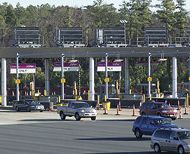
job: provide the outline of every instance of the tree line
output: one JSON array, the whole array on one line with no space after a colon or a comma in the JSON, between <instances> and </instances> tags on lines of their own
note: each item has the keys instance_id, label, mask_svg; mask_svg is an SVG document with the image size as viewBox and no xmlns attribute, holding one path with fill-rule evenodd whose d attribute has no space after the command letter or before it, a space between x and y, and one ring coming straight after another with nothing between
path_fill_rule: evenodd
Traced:
<instances>
[{"instance_id":1,"label":"tree line","mask_svg":"<svg viewBox=\"0 0 190 154\"><path fill-rule=\"evenodd\" d=\"M0 37L1 41L1 45L8 46L13 33L12 33L15 27L24 26L35 26L40 28L44 43L46 47L52 46L53 42L54 32L56 27L82 27L84 31L86 44L92 44L94 37L94 29L99 28L103 28L121 26L120 20L126 20L127 36L129 40L133 40L137 37L142 37L145 27L166 27L168 35L168 39L171 43L174 37L184 37L185 28L190 24L190 18L188 12L185 8L186 2L185 0L177 0L175 4L173 0L160 0L160 5L152 5L150 0L131 0L125 1L120 5L119 9L115 9L114 4L105 4L103 0L95 0L92 5L87 6L78 8L66 6L57 6L46 4L34 6L30 5L26 7L21 6L19 3L14 7L10 4L6 3L0 4L0 28L1 32Z\"/></svg>"}]
</instances>

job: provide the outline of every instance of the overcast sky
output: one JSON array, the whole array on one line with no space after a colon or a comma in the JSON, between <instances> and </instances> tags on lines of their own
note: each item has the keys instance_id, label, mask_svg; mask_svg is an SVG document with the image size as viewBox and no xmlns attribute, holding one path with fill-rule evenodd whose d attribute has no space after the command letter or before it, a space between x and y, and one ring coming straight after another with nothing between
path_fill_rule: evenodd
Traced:
<instances>
[{"instance_id":1,"label":"overcast sky","mask_svg":"<svg viewBox=\"0 0 190 154\"><path fill-rule=\"evenodd\" d=\"M14 7L19 1L20 5L25 7L31 4L32 5L36 5L34 6L48 3L51 5L59 6L62 5L66 5L76 7L80 7L90 5L92 5L94 0L22 0L18 1L12 0L0 0L0 3L6 2L13 5ZM119 8L119 5L125 0L104 0L104 2L108 4L113 3L116 8ZM190 10L190 0L186 0L186 8L189 12ZM157 0L152 0L153 4L158 4L161 3Z\"/></svg>"}]
</instances>

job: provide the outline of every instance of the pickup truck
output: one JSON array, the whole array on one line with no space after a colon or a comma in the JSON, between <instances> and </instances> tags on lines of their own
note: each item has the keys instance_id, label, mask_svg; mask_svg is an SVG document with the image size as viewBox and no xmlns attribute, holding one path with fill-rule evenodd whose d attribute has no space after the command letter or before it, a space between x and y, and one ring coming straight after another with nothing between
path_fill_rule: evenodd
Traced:
<instances>
[{"instance_id":1,"label":"pickup truck","mask_svg":"<svg viewBox=\"0 0 190 154\"><path fill-rule=\"evenodd\" d=\"M96 109L92 108L88 103L80 101L81 102L75 101L70 101L72 102L68 102L68 103L61 106L58 106L57 108L57 112L60 116L61 120L65 120L67 115L68 116L70 117L74 116L77 121L80 121L81 118L91 118L91 120L96 120L96 118L97 114Z\"/></svg>"}]
</instances>

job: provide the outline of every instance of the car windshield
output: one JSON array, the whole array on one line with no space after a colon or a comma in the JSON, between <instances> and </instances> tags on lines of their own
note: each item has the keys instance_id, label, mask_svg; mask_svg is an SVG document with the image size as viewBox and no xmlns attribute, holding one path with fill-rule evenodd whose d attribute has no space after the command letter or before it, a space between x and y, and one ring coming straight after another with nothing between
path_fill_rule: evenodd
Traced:
<instances>
[{"instance_id":1,"label":"car windshield","mask_svg":"<svg viewBox=\"0 0 190 154\"><path fill-rule=\"evenodd\" d=\"M181 140L186 139L190 139L190 131L179 131L181 132L177 132L178 136Z\"/></svg>"},{"instance_id":2,"label":"car windshield","mask_svg":"<svg viewBox=\"0 0 190 154\"><path fill-rule=\"evenodd\" d=\"M163 104L162 104L161 108L170 108L170 105L169 105L165 103Z\"/></svg>"},{"instance_id":3,"label":"car windshield","mask_svg":"<svg viewBox=\"0 0 190 154\"><path fill-rule=\"evenodd\" d=\"M155 119L154 122L156 125L161 124L170 124L171 122L171 120L169 119Z\"/></svg>"},{"instance_id":4,"label":"car windshield","mask_svg":"<svg viewBox=\"0 0 190 154\"><path fill-rule=\"evenodd\" d=\"M75 108L88 108L89 106L89 104L87 103L75 103Z\"/></svg>"},{"instance_id":5,"label":"car windshield","mask_svg":"<svg viewBox=\"0 0 190 154\"><path fill-rule=\"evenodd\" d=\"M29 105L40 105L40 102L33 101L29 103L31 104Z\"/></svg>"}]
</instances>

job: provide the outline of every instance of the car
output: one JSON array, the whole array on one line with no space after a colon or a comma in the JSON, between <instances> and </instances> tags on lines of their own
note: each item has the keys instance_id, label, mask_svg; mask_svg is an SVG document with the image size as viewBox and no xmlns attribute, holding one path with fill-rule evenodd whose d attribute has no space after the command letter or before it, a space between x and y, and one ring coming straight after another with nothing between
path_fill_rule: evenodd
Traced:
<instances>
[{"instance_id":1,"label":"car","mask_svg":"<svg viewBox=\"0 0 190 154\"><path fill-rule=\"evenodd\" d=\"M38 111L43 112L44 110L44 105L40 104L40 102L36 101L32 100L34 101L29 101L22 100L18 101L14 101L13 106L13 110L14 108L17 112L22 111L29 111L27 112L34 111Z\"/></svg>"},{"instance_id":2,"label":"car","mask_svg":"<svg viewBox=\"0 0 190 154\"><path fill-rule=\"evenodd\" d=\"M132 130L137 139L138 139L142 138L143 135L152 135L154 131L158 128L163 128L161 127L168 128L166 127L172 128L176 128L178 127L175 123L174 124L170 118L168 118L157 116L149 116L143 115L138 117L137 117L133 124L133 126Z\"/></svg>"},{"instance_id":3,"label":"car","mask_svg":"<svg viewBox=\"0 0 190 154\"><path fill-rule=\"evenodd\" d=\"M57 106L57 112L60 116L61 120L65 120L66 116L70 116L68 117L74 116L77 121L80 121L81 118L91 118L91 120L96 120L97 113L96 109L91 107L88 103L81 101L70 101L72 102L65 103L65 104L61 106Z\"/></svg>"},{"instance_id":4,"label":"car","mask_svg":"<svg viewBox=\"0 0 190 154\"><path fill-rule=\"evenodd\" d=\"M140 115L156 115L166 117L172 118L170 119L175 120L177 118L177 114L178 114L177 108L170 106L171 105L165 102L158 102L152 101L148 101L143 103L142 104L140 108Z\"/></svg>"},{"instance_id":5,"label":"car","mask_svg":"<svg viewBox=\"0 0 190 154\"><path fill-rule=\"evenodd\" d=\"M179 128L158 128L153 134L151 138L151 143L150 145L153 150L157 153L160 153L161 151L176 152L179 154L181 154L190 153L190 131L189 129Z\"/></svg>"}]
</instances>

